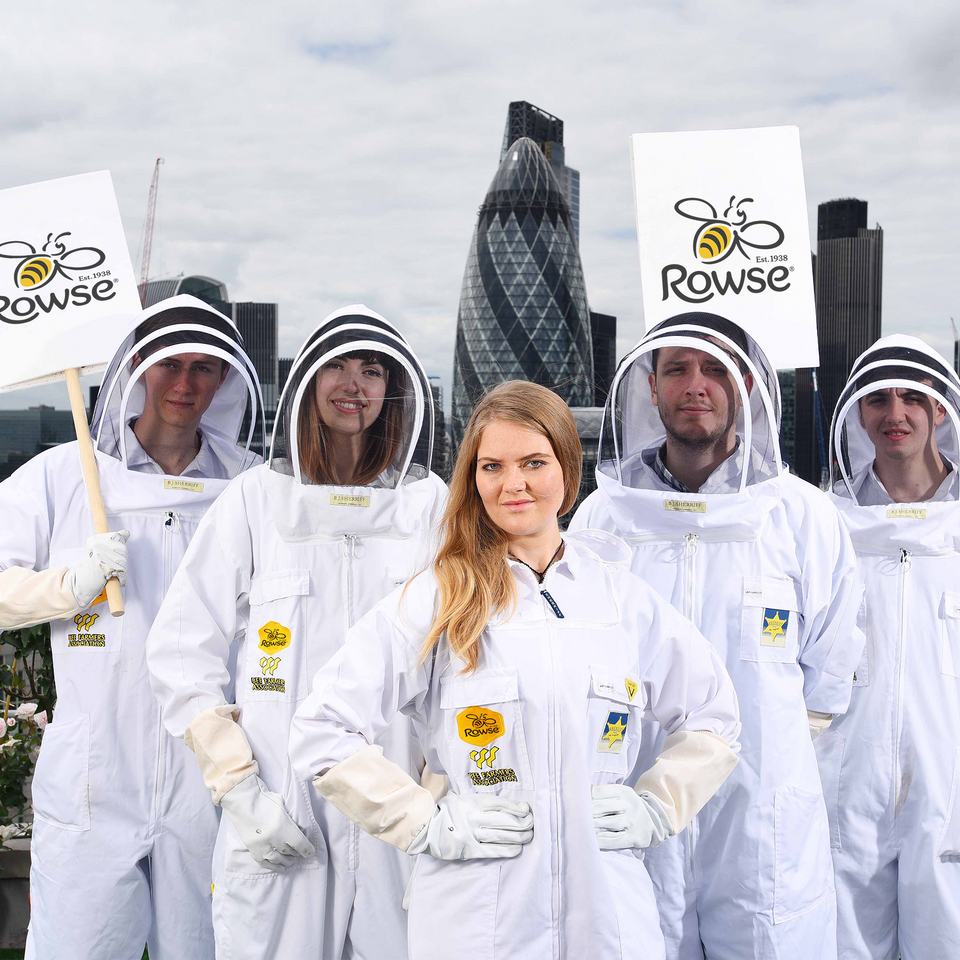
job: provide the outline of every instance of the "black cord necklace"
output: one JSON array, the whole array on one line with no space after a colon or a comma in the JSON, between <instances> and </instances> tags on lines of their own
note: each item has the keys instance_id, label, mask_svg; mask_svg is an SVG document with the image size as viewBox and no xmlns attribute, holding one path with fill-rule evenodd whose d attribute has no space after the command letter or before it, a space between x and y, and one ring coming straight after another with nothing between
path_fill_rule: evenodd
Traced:
<instances>
[{"instance_id":1,"label":"black cord necklace","mask_svg":"<svg viewBox=\"0 0 960 960\"><path fill-rule=\"evenodd\" d=\"M560 544L550 559L542 572L538 571L529 564L512 554L508 552L508 557L520 563L529 569L537 577L538 583L542 584L544 580L546 573L552 565L563 548L564 542L561 540Z\"/></svg>"}]
</instances>

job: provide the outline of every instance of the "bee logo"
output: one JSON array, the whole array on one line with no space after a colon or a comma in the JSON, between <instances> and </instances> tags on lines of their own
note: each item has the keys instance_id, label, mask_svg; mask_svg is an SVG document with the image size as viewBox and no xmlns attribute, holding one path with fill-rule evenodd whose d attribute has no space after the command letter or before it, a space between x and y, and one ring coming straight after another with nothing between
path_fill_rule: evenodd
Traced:
<instances>
[{"instance_id":1,"label":"bee logo","mask_svg":"<svg viewBox=\"0 0 960 960\"><path fill-rule=\"evenodd\" d=\"M700 223L693 240L693 253L703 263L719 263L737 251L749 259L750 255L744 247L760 250L773 249L784 241L784 232L777 224L767 220L748 221L748 214L742 209L745 204L754 202L752 198L744 198L738 201L731 195L729 204L720 217L711 202L691 196L678 201L673 208L679 215Z\"/></svg>"},{"instance_id":2,"label":"bee logo","mask_svg":"<svg viewBox=\"0 0 960 960\"><path fill-rule=\"evenodd\" d=\"M259 648L268 654L275 653L288 647L291 641L290 630L286 627L274 621L269 621L260 628L258 632L260 637Z\"/></svg>"},{"instance_id":3,"label":"bee logo","mask_svg":"<svg viewBox=\"0 0 960 960\"><path fill-rule=\"evenodd\" d=\"M456 720L459 735L461 740L474 746L483 747L502 736L505 732L505 726L502 714L484 707L470 706L458 714Z\"/></svg>"},{"instance_id":4,"label":"bee logo","mask_svg":"<svg viewBox=\"0 0 960 960\"><path fill-rule=\"evenodd\" d=\"M74 621L78 629L88 632L92 628L99 616L99 614L80 614L74 617Z\"/></svg>"},{"instance_id":5,"label":"bee logo","mask_svg":"<svg viewBox=\"0 0 960 960\"><path fill-rule=\"evenodd\" d=\"M93 247L78 247L68 250L62 238L72 235L68 230L55 236L51 232L39 251L29 242L16 240L0 243L0 258L17 260L13 275L14 282L18 289L33 291L46 285L59 275L63 275L70 282L75 272L94 269L102 265L105 259L105 252Z\"/></svg>"},{"instance_id":6,"label":"bee logo","mask_svg":"<svg viewBox=\"0 0 960 960\"><path fill-rule=\"evenodd\" d=\"M492 767L499 749L500 748L495 746L488 749L475 750L470 752L470 757L476 764L478 769L481 769L485 762L489 769Z\"/></svg>"},{"instance_id":7,"label":"bee logo","mask_svg":"<svg viewBox=\"0 0 960 960\"><path fill-rule=\"evenodd\" d=\"M260 659L260 664L263 676L269 675L273 676L276 669L279 665L281 661L281 657L272 657L266 656Z\"/></svg>"}]
</instances>

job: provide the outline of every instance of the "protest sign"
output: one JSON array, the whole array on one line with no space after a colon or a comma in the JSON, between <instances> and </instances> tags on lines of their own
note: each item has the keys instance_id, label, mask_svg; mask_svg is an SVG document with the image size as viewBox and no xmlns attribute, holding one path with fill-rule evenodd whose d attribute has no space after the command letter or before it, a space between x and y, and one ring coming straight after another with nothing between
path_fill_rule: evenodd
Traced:
<instances>
[{"instance_id":1,"label":"protest sign","mask_svg":"<svg viewBox=\"0 0 960 960\"><path fill-rule=\"evenodd\" d=\"M756 339L776 368L819 366L809 231L798 127L772 127L738 130L637 134L630 138L646 329L680 312L713 312L735 321Z\"/></svg>"},{"instance_id":2,"label":"protest sign","mask_svg":"<svg viewBox=\"0 0 960 960\"><path fill-rule=\"evenodd\" d=\"M107 533L108 528L79 377L103 369L134 315L140 311L140 301L109 172L104 171L0 190L0 392L62 379L67 381L85 483L97 533ZM119 585L115 579L106 584L110 612L117 617L123 610Z\"/></svg>"}]
</instances>

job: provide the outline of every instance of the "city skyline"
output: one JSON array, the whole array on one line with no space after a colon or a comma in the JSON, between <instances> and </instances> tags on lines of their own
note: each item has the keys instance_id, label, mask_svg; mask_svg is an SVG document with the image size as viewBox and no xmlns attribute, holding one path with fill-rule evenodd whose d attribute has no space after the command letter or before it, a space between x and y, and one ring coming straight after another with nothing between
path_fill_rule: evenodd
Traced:
<instances>
[{"instance_id":1,"label":"city skyline","mask_svg":"<svg viewBox=\"0 0 960 960\"><path fill-rule=\"evenodd\" d=\"M132 8L93 24L75 7L53 0L42 33L33 29L26 8L11 9L7 34L19 38L6 63L2 187L110 168L134 264L156 154L162 157L152 275L195 273L223 278L236 300L278 302L282 319L280 354L289 356L320 317L345 303L364 301L407 331L449 397L456 305L477 202L500 153L506 105L520 99L545 106L565 121L565 148L587 186L581 217L581 252L590 301L618 318L618 356L643 333L628 137L639 131L730 128L796 123L801 131L812 237L818 201L845 196L864 196L892 240L885 251L884 330L917 333L951 356L950 316L959 316L947 263L960 204L953 185L960 146L960 72L953 43L960 12L945 4L924 4L908 16L891 2L769 7L607 4L583 14L535 3L462 10L417 2L368 5L362 14L326 3L289 3L269 17L224 16L218 4L202 5L187 18L158 10L147 34ZM700 81L720 49L724 67L707 86ZM5 406L32 406L37 398L3 395Z\"/></svg>"}]
</instances>

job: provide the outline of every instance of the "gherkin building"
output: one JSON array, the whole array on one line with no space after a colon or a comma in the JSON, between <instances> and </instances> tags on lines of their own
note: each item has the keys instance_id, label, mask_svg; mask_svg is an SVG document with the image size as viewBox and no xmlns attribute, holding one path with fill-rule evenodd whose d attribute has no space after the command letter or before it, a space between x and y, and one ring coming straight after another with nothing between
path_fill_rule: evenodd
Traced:
<instances>
[{"instance_id":1,"label":"gherkin building","mask_svg":"<svg viewBox=\"0 0 960 960\"><path fill-rule=\"evenodd\" d=\"M509 379L530 380L552 388L572 406L589 406L593 401L593 375L590 318L582 268L569 206L549 162L533 139L520 138L510 146L490 186L480 210L467 261L461 290L456 339L452 405L454 442L458 447L471 413L478 400L496 384Z\"/></svg>"}]
</instances>

